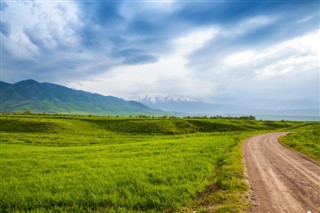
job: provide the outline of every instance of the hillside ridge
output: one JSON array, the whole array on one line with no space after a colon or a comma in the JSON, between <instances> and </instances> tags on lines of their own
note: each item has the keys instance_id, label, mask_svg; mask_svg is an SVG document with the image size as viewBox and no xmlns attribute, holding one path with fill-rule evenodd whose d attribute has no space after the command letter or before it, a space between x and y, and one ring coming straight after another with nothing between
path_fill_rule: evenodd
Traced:
<instances>
[{"instance_id":1,"label":"hillside ridge","mask_svg":"<svg viewBox=\"0 0 320 213\"><path fill-rule=\"evenodd\" d=\"M1 81L0 80L1 112L21 112L30 110L34 112L78 114L118 115L143 114L160 114L161 110L155 110L136 101L129 101L113 96L106 96L95 93L86 92L86 91L72 89L61 85L50 83L40 83L32 79L28 79L12 84Z\"/></svg>"}]
</instances>

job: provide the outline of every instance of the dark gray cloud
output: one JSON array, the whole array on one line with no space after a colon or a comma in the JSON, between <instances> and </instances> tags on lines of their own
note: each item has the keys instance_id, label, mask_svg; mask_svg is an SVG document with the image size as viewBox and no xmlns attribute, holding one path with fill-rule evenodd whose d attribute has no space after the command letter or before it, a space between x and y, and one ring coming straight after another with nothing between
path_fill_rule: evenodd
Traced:
<instances>
[{"instance_id":1,"label":"dark gray cloud","mask_svg":"<svg viewBox=\"0 0 320 213\"><path fill-rule=\"evenodd\" d=\"M2 1L0 3L0 11L1 11L5 10L8 6L8 4L6 2Z\"/></svg>"},{"instance_id":2,"label":"dark gray cloud","mask_svg":"<svg viewBox=\"0 0 320 213\"><path fill-rule=\"evenodd\" d=\"M119 7L121 6L122 2L121 0L119 1L95 1L91 2L85 1L86 2L81 1L77 2L80 8L83 12L81 15L82 15L82 19L89 23L92 23L97 24L102 27L108 27L116 25L120 23L123 23L123 18L119 12Z\"/></svg>"},{"instance_id":3,"label":"dark gray cloud","mask_svg":"<svg viewBox=\"0 0 320 213\"><path fill-rule=\"evenodd\" d=\"M5 22L0 21L0 31L4 36L8 36L10 34L11 28L10 24Z\"/></svg>"},{"instance_id":4,"label":"dark gray cloud","mask_svg":"<svg viewBox=\"0 0 320 213\"><path fill-rule=\"evenodd\" d=\"M123 64L137 64L152 63L157 61L157 57L152 55L145 54L143 50L139 49L122 49L124 50L115 51L112 53L112 57L116 59L121 59Z\"/></svg>"}]
</instances>

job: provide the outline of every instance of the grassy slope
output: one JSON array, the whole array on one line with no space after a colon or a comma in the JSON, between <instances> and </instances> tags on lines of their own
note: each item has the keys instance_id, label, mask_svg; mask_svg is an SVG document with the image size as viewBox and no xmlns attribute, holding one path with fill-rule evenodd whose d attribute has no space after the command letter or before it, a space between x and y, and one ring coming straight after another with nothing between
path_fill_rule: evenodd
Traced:
<instances>
[{"instance_id":1,"label":"grassy slope","mask_svg":"<svg viewBox=\"0 0 320 213\"><path fill-rule=\"evenodd\" d=\"M292 149L300 152L312 158L320 163L320 124L319 122L317 123L310 123L299 126L292 129L292 133L288 134L287 136L283 137L280 139L281 143L288 147Z\"/></svg>"},{"instance_id":2,"label":"grassy slope","mask_svg":"<svg viewBox=\"0 0 320 213\"><path fill-rule=\"evenodd\" d=\"M257 130L266 130L270 131L282 127L290 127L291 123L279 122L212 120L178 119L150 119L58 116L2 116L0 124L0 167L0 212L17 211L38 211L42 212L57 211L78 212L82 210L89 211L98 211L132 212L146 211L151 212L204 210L208 211L235 212L239 211L247 205L240 196L248 189L246 185L242 180L243 168L241 158L241 141Z\"/></svg>"},{"instance_id":3,"label":"grassy slope","mask_svg":"<svg viewBox=\"0 0 320 213\"><path fill-rule=\"evenodd\" d=\"M17 102L17 103L6 102L2 108L10 109L10 112L18 112L22 113L30 110L34 113L38 113L40 114L44 112L47 113L73 114L84 115L94 114L101 115L136 115L141 114L158 115L167 114L159 110L147 109L143 107L139 108L139 106L129 106L129 103L124 109L116 105L118 104L112 104L92 103L83 101L81 102L67 103L62 101L54 100L48 101L50 100L45 100L41 101L29 102L21 103Z\"/></svg>"},{"instance_id":4,"label":"grassy slope","mask_svg":"<svg viewBox=\"0 0 320 213\"><path fill-rule=\"evenodd\" d=\"M1 98L0 107L1 111L8 112L22 112L30 110L37 113L43 113L41 112L52 113L77 114L122 115L142 114L157 115L165 114L161 111L152 109L140 103L132 101L126 101L122 99L110 96L105 96L71 89L63 86L47 83L40 83L33 80L26 80L13 84L8 84L4 82L1 82L0 93Z\"/></svg>"},{"instance_id":5,"label":"grassy slope","mask_svg":"<svg viewBox=\"0 0 320 213\"><path fill-rule=\"evenodd\" d=\"M215 165L215 175L211 178L209 183L204 190L200 193L190 202L189 202L185 208L182 208L182 212L242 212L250 206L249 199L245 197L245 194L248 189L248 185L247 185L243 170L244 166L242 161L241 150L241 142L243 138L249 136L248 132L243 134L239 134L235 141L236 141L233 145L226 150L224 152L218 159Z\"/></svg>"}]
</instances>

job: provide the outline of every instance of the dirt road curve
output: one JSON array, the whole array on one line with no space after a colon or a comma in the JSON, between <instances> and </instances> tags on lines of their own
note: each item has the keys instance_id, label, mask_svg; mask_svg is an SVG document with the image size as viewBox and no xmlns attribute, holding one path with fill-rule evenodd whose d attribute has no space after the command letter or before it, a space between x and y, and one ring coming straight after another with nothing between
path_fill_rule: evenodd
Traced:
<instances>
[{"instance_id":1,"label":"dirt road curve","mask_svg":"<svg viewBox=\"0 0 320 213\"><path fill-rule=\"evenodd\" d=\"M253 191L253 206L250 212L259 213L265 213L269 212L276 213L288 212L293 213L304 213L309 212L316 213L320 213L320 166L307 158L284 147L278 142L278 138L287 133L272 133L270 134L258 135L247 140L244 145L243 150L244 158L249 178L249 181Z\"/></svg>"}]
</instances>

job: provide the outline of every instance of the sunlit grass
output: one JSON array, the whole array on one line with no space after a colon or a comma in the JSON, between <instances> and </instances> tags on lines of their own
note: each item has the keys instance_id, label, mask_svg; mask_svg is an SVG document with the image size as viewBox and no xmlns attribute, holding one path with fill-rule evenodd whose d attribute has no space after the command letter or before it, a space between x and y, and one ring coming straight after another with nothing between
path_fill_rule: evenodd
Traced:
<instances>
[{"instance_id":1,"label":"sunlit grass","mask_svg":"<svg viewBox=\"0 0 320 213\"><path fill-rule=\"evenodd\" d=\"M243 167L241 157L241 143L244 139L258 130L272 130L276 128L296 125L289 122L277 122L225 120L166 118L114 118L82 116L42 116L38 115L22 116L1 116L0 132L1 136L0 141L0 212L78 212L82 211L89 212L171 212L188 210L229 211L240 211L248 206L242 195L247 191L247 186L243 181Z\"/></svg>"},{"instance_id":2,"label":"sunlit grass","mask_svg":"<svg viewBox=\"0 0 320 213\"><path fill-rule=\"evenodd\" d=\"M288 135L281 138L281 142L285 145L308 156L312 158L320 163L320 123L309 123L296 128L294 128L292 133L288 134Z\"/></svg>"},{"instance_id":3,"label":"sunlit grass","mask_svg":"<svg viewBox=\"0 0 320 213\"><path fill-rule=\"evenodd\" d=\"M171 209L176 209L197 193L203 190L207 179L214 174L214 165L228 147L232 146L235 142L233 137L224 135L216 137L192 137L181 139L158 141L148 141L140 143L132 143L100 146L64 147L49 147L5 144L1 145L1 196L1 210L30 210L40 208L65 207L77 205L87 208L124 208L132 210L141 210L154 209L158 210Z\"/></svg>"}]
</instances>

